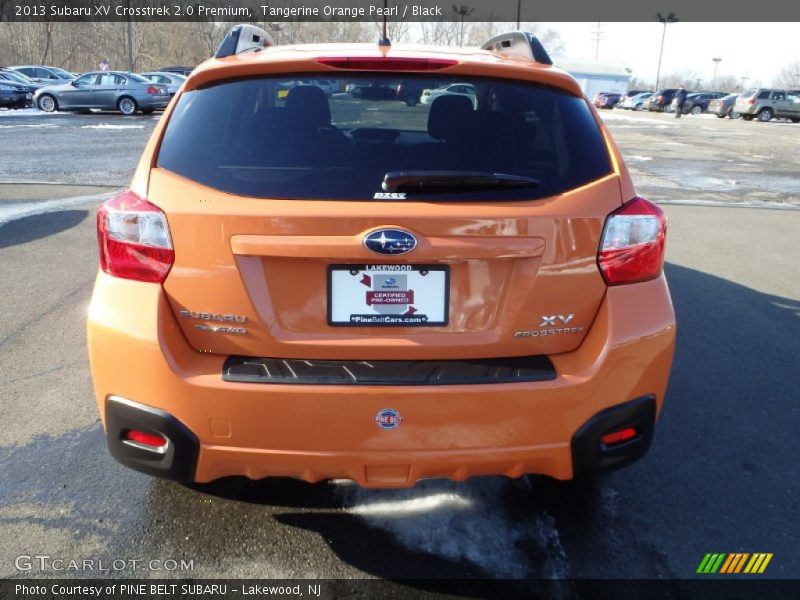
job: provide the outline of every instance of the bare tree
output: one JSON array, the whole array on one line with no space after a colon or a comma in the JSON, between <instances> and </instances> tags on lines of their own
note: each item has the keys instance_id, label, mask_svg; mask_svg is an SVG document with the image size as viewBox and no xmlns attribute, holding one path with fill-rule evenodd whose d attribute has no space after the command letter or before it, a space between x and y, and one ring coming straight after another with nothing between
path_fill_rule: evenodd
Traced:
<instances>
[{"instance_id":1,"label":"bare tree","mask_svg":"<svg viewBox=\"0 0 800 600\"><path fill-rule=\"evenodd\" d=\"M775 87L780 87L792 89L800 89L800 61L792 61L783 67L776 77L772 80Z\"/></svg>"}]
</instances>

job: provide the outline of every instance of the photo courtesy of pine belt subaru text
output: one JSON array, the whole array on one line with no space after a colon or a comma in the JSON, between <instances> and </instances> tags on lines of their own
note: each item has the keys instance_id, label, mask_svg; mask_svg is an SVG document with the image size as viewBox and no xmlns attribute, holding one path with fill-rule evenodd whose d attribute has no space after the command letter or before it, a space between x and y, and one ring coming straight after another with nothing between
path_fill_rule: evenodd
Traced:
<instances>
[{"instance_id":1,"label":"photo courtesy of pine belt subaru text","mask_svg":"<svg viewBox=\"0 0 800 600\"><path fill-rule=\"evenodd\" d=\"M161 478L202 483L229 476L352 480L367 488L409 487L425 477L461 480L474 476L539 474L562 480L584 478L629 464L646 454L665 395L675 344L675 319L663 268L667 218L658 206L637 196L617 146L574 78L554 66L538 39L526 31L499 35L477 48L357 44L272 45L267 34L253 25L237 25L226 35L215 56L192 71L157 124L128 189L106 202L96 214L100 263L88 319L88 347L96 398L111 454L124 465Z\"/></svg>"}]
</instances>

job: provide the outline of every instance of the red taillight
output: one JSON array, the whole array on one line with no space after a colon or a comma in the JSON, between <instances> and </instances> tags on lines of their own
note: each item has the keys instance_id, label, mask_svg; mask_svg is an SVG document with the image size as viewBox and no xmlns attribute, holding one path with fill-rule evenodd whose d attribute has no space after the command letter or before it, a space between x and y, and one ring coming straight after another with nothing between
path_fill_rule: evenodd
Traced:
<instances>
[{"instance_id":1,"label":"red taillight","mask_svg":"<svg viewBox=\"0 0 800 600\"><path fill-rule=\"evenodd\" d=\"M116 277L141 281L159 283L163 282L174 261L174 252L165 214L156 206L129 191L125 191L103 204L97 212L97 229L100 267L105 272Z\"/></svg>"},{"instance_id":2,"label":"red taillight","mask_svg":"<svg viewBox=\"0 0 800 600\"><path fill-rule=\"evenodd\" d=\"M430 71L443 69L457 64L457 60L434 58L381 57L320 57L315 61L321 64L336 68L358 70L384 70L407 71Z\"/></svg>"},{"instance_id":3,"label":"red taillight","mask_svg":"<svg viewBox=\"0 0 800 600\"><path fill-rule=\"evenodd\" d=\"M748 102L749 105L754 105L756 101L755 98L756 97L753 97L749 99Z\"/></svg>"},{"instance_id":4,"label":"red taillight","mask_svg":"<svg viewBox=\"0 0 800 600\"><path fill-rule=\"evenodd\" d=\"M637 432L632 426L624 429L608 433L600 437L603 444L610 445L620 443L632 439L637 436Z\"/></svg>"},{"instance_id":5,"label":"red taillight","mask_svg":"<svg viewBox=\"0 0 800 600\"><path fill-rule=\"evenodd\" d=\"M657 277L662 271L666 229L666 216L661 208L642 198L636 197L626 203L607 218L598 254L598 265L607 285L618 285L645 281Z\"/></svg>"},{"instance_id":6,"label":"red taillight","mask_svg":"<svg viewBox=\"0 0 800 600\"><path fill-rule=\"evenodd\" d=\"M160 435L152 434L137 430L129 430L125 432L125 439L147 446L155 448L162 448L167 444L167 440Z\"/></svg>"},{"instance_id":7,"label":"red taillight","mask_svg":"<svg viewBox=\"0 0 800 600\"><path fill-rule=\"evenodd\" d=\"M665 98L661 95L660 95L656 97L656 103L661 103L664 99Z\"/></svg>"},{"instance_id":8,"label":"red taillight","mask_svg":"<svg viewBox=\"0 0 800 600\"><path fill-rule=\"evenodd\" d=\"M158 94L159 92L158 88L154 86L149 86L147 90L147 93L150 94Z\"/></svg>"}]
</instances>

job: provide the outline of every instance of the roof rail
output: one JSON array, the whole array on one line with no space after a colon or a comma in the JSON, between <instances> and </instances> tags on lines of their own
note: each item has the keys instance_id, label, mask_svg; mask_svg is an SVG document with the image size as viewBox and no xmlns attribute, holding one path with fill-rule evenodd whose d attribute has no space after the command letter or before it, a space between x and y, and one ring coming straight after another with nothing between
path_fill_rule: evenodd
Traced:
<instances>
[{"instance_id":1,"label":"roof rail","mask_svg":"<svg viewBox=\"0 0 800 600\"><path fill-rule=\"evenodd\" d=\"M225 37L219 46L214 58L224 58L229 56L236 55L249 51L254 51L273 45L272 39L267 32L260 28L250 24L240 24L233 27Z\"/></svg>"},{"instance_id":2,"label":"roof rail","mask_svg":"<svg viewBox=\"0 0 800 600\"><path fill-rule=\"evenodd\" d=\"M529 32L523 31L514 31L493 36L480 47L485 50L495 51L530 59L542 64L550 65L554 64L543 46L536 36Z\"/></svg>"}]
</instances>

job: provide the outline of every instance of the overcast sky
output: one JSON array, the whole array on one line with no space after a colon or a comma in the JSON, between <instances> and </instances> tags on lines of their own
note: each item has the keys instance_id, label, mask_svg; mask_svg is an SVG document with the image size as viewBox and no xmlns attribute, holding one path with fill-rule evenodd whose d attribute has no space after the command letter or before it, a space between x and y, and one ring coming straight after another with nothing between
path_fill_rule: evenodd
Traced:
<instances>
[{"instance_id":1,"label":"overcast sky","mask_svg":"<svg viewBox=\"0 0 800 600\"><path fill-rule=\"evenodd\" d=\"M706 81L711 81L714 65L712 58L721 57L717 75L730 75L760 79L762 84L769 85L774 77L787 63L800 60L800 23L713 23L680 22L668 25L662 65L662 74L692 70ZM655 81L663 25L657 22L647 23L602 23L603 35L600 44L599 60L617 62L632 69L634 76L651 82ZM563 38L567 57L577 59L594 59L595 51L592 32L596 27L597 23L542 23L545 27L557 30Z\"/></svg>"}]
</instances>

